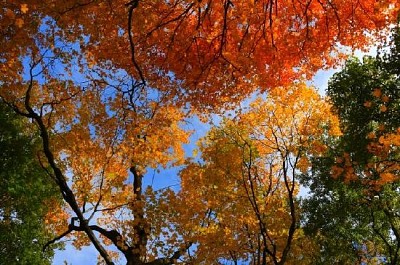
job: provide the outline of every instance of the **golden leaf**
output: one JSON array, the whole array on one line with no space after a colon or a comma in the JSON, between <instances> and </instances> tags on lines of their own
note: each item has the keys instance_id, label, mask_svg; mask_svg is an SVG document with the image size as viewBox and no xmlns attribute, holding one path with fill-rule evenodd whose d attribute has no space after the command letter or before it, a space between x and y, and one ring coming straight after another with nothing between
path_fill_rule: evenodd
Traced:
<instances>
[{"instance_id":1,"label":"golden leaf","mask_svg":"<svg viewBox=\"0 0 400 265\"><path fill-rule=\"evenodd\" d=\"M25 14L25 12L26 14L29 9L27 4L21 4L20 11L21 9L21 12Z\"/></svg>"},{"instance_id":2,"label":"golden leaf","mask_svg":"<svg viewBox=\"0 0 400 265\"><path fill-rule=\"evenodd\" d=\"M17 18L15 22L15 25L20 28L22 28L24 24L24 20L20 18Z\"/></svg>"}]
</instances>

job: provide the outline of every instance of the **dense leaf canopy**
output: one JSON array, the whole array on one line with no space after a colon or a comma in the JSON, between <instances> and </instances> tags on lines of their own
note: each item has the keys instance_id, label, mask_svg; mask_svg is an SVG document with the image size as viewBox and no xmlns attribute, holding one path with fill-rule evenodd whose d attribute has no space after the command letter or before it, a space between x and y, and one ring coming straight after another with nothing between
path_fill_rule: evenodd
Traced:
<instances>
[{"instance_id":1,"label":"dense leaf canopy","mask_svg":"<svg viewBox=\"0 0 400 265\"><path fill-rule=\"evenodd\" d=\"M315 161L314 170L308 179L313 194L305 203L308 221L306 229L317 235L323 247L321 253L319 262L323 264L341 262L347 264L362 262L374 264L382 260L389 264L397 264L400 259L400 225L399 221L400 199L399 189L400 125L400 86L398 62L399 51L398 30L396 27L390 53L380 54L377 58L365 57L361 63L358 59L349 60L343 70L336 74L330 81L327 92L340 119L343 133L342 137L331 142L332 149L324 158Z\"/></svg>"},{"instance_id":2,"label":"dense leaf canopy","mask_svg":"<svg viewBox=\"0 0 400 265\"><path fill-rule=\"evenodd\" d=\"M27 124L19 117L14 114L4 103L0 101L0 177L2 185L0 187L0 264L50 264L51 252L42 252L42 248L45 243L50 240L53 233L46 231L44 219L49 210L49 206L53 201L57 201L56 190L53 183L49 181L43 170L35 160L35 153L37 149L38 136L24 128Z\"/></svg>"},{"instance_id":3,"label":"dense leaf canopy","mask_svg":"<svg viewBox=\"0 0 400 265\"><path fill-rule=\"evenodd\" d=\"M42 185L57 184L65 204L55 201L45 217L46 227L58 235L45 246L69 238L78 249L85 245L93 245L104 263L113 264L119 259L125 259L127 264L171 264L179 262L208 263L207 254L213 262L253 260L256 264L302 262L314 259L314 237L307 240L310 255L299 254L298 238L304 238L300 220L302 213L298 196L298 174L308 174L313 161L329 152L339 134L337 118L330 112L329 104L302 83L320 69L326 69L342 62L347 52L385 39L390 27L398 20L400 3L396 0L320 0L296 1L256 0L252 1L216 0L134 0L130 1L114 0L7 0L0 3L0 99L37 129L41 150L36 156L22 153L16 157L40 162L47 176ZM398 130L393 119L397 118L398 96L392 89L398 89L396 60L388 60L376 69L372 67L377 63L371 59L365 66L354 61L332 81L339 90L330 94L342 123L344 135L335 161L325 171L344 183L353 183L357 180L368 191L382 192L388 184L395 183L398 177ZM189 143L191 133L185 125L195 113L208 122L213 113L226 111L235 116L211 131L200 149L199 164L194 163L184 151L184 145ZM169 189L155 190L144 182L150 168L161 170L171 166L183 166L180 191ZM222 231L215 215L226 215L231 219L233 204L249 214L237 226L228 223ZM200 176L199 170L207 172L206 177L220 177L216 192L203 180L187 185ZM248 199L246 205L225 196L221 188L226 185ZM222 157L235 173L236 178L228 178L214 165ZM244 99L253 96L255 92L265 93L246 110L241 107ZM214 246L212 240L229 230L232 238ZM214 199L221 199L216 208L201 208L197 203L214 203ZM270 197L273 202L262 209L257 207ZM238 247L253 244L246 253L238 251ZM346 144L353 141L360 144L358 150ZM355 90L348 85L354 80L360 81ZM342 94L350 97L348 103L339 98ZM269 185L276 193L264 194ZM368 90L357 98L358 88ZM387 73L379 67L391 67L392 72ZM209 222L201 221L206 211ZM11 135L18 135L24 128L19 128ZM275 210L278 219L269 219ZM198 194L204 187L208 194ZM236 147L227 143L234 140ZM249 234L242 230L247 225ZM368 79L371 70L373 82ZM28 189L25 182L21 190ZM186 211L191 203L196 204Z\"/></svg>"}]
</instances>

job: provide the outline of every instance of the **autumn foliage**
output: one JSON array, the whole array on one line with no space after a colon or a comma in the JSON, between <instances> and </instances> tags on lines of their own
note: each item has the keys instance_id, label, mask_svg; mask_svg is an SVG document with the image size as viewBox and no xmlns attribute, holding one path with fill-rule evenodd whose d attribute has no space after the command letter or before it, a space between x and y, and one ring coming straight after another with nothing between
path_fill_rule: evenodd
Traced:
<instances>
[{"instance_id":1,"label":"autumn foliage","mask_svg":"<svg viewBox=\"0 0 400 265\"><path fill-rule=\"evenodd\" d=\"M310 171L313 158L321 156L329 149L327 138L340 136L337 118L331 113L330 105L302 82L311 78L316 71L338 65L346 56L346 49L363 48L385 35L389 25L395 23L399 12L399 3L395 0L268 1L264 0L242 1L227 0L169 1L153 0L111 1L7 0L0 3L0 97L10 108L36 126L42 146L36 157L50 180L58 186L65 204L55 203L45 222L58 236L46 244L45 248L68 236L77 248L92 244L100 254L102 263L113 264L118 258L124 258L128 264L169 264L190 262L207 264L225 261L252 261L256 264L310 263L301 252L301 245L313 250L315 245L307 240L300 226L299 187L298 176ZM393 182L399 168L388 160L393 148L398 148L398 130L380 130L379 126L370 131L369 152L379 159L379 185ZM235 114L210 131L200 144L200 157L189 159L183 146L189 142L191 132L183 125L197 114L207 121L213 113L222 113L227 109ZM147 188L144 179L150 168L160 170L173 166L182 166L180 190ZM378 103L381 114L390 111L391 97L382 90L371 91L372 99L363 103L366 110ZM246 108L240 108L241 103L256 92L262 94ZM114 253L106 245L113 245Z\"/></svg>"},{"instance_id":2,"label":"autumn foliage","mask_svg":"<svg viewBox=\"0 0 400 265\"><path fill-rule=\"evenodd\" d=\"M340 44L354 48L362 48L372 40L370 35L379 36L378 31L395 20L398 12L398 2L394 0L380 1L365 0L361 1L293 1L289 2L267 1L139 1L135 0L130 2L122 1L48 1L7 1L3 6L2 26L4 38L1 43L4 67L2 73L12 84L18 80L18 70L21 66L15 55L25 56L31 54L36 57L45 50L64 60L67 66L67 72L75 71L76 67L88 67L102 77L117 71L119 76L126 74L134 78L134 86L146 85L167 93L169 98L179 97L178 101L189 102L195 106L217 106L222 103L237 102L257 89L265 90L278 85L285 85L301 77L311 77L315 71L337 64L343 54ZM83 70L87 74L93 71Z\"/></svg>"},{"instance_id":3,"label":"autumn foliage","mask_svg":"<svg viewBox=\"0 0 400 265\"><path fill-rule=\"evenodd\" d=\"M342 126L346 133L345 139L354 139L357 145L351 146L345 146L342 154L337 154L336 162L332 169L332 177L341 178L346 182L361 182L369 190L379 191L384 185L397 182L399 166L398 161L400 138L400 130L398 118L399 98L396 75L390 69L377 59L365 57L363 64L354 59L348 62L342 74L338 74L332 81L331 85L337 87L331 89L332 100L337 103L342 102L344 95L357 88L360 98L348 107L345 113L341 106L336 110L342 118ZM351 74L362 69L363 77L366 81L362 82L355 80L350 81L345 75L347 73ZM335 89L341 90L339 95ZM369 76L374 75L374 80Z\"/></svg>"},{"instance_id":4,"label":"autumn foliage","mask_svg":"<svg viewBox=\"0 0 400 265\"><path fill-rule=\"evenodd\" d=\"M305 199L303 205L306 223L304 229L316 237L320 245L320 256L316 259L322 264L330 264L338 262L346 264L378 264L383 261L388 264L398 264L400 256L399 196L399 129L400 125L399 112L399 55L400 47L398 26L396 27L387 50L374 57L366 56L361 60L354 58L348 60L344 68L331 78L327 91L335 113L339 116L340 124L343 135L337 139L330 139L330 148L324 156L314 161L312 174L305 178L310 190L310 197Z\"/></svg>"},{"instance_id":5,"label":"autumn foliage","mask_svg":"<svg viewBox=\"0 0 400 265\"><path fill-rule=\"evenodd\" d=\"M212 129L200 144L202 158L200 162L190 162L181 173L182 189L179 194L184 205L182 218L189 220L185 226L186 230L193 231L188 236L190 240L199 244L196 254L196 262L203 262L207 264L216 264L218 260L229 260L233 262L245 261L249 264L311 264L310 260L302 253L312 249L312 245L299 228L301 212L298 199L299 187L299 175L311 168L310 158L321 156L326 149L323 137L340 135L337 118L331 114L329 104L320 97L314 89L301 84L292 87L276 88L268 94L267 99L257 98L249 108L231 119L225 119L218 128Z\"/></svg>"}]
</instances>

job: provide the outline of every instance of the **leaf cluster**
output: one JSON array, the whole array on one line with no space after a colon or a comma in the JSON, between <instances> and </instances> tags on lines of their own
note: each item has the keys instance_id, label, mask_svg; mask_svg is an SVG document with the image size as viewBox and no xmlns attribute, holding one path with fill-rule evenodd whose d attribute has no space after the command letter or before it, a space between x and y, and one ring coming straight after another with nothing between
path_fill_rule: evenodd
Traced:
<instances>
[{"instance_id":1,"label":"leaf cluster","mask_svg":"<svg viewBox=\"0 0 400 265\"><path fill-rule=\"evenodd\" d=\"M59 203L57 191L43 171L39 164L35 158L35 153L38 149L38 136L28 129L30 125L14 114L3 102L0 102L0 179L1 180L0 191L0 263L5 264L50 264L53 253L52 251L42 252L42 247L52 234L44 225L43 219L50 207L46 202L53 200L54 203Z\"/></svg>"},{"instance_id":2,"label":"leaf cluster","mask_svg":"<svg viewBox=\"0 0 400 265\"><path fill-rule=\"evenodd\" d=\"M318 259L320 264L333 263L349 264L360 263L374 264L378 263L397 264L400 258L399 215L399 163L400 151L398 142L400 122L400 81L398 73L399 39L398 26L394 30L389 53L380 54L375 58L365 56L362 62L354 58L349 60L343 70L336 74L330 81L327 93L339 118L343 136L332 142L332 147L324 158L314 159L313 168L309 176L303 179L310 186L310 197L303 202L304 209L305 231L317 237L321 245Z\"/></svg>"}]
</instances>

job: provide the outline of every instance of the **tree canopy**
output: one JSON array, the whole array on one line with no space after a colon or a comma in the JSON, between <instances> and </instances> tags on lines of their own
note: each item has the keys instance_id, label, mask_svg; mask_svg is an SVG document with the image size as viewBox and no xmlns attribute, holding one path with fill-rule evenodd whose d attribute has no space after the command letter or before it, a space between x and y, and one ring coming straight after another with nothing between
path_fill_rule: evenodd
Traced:
<instances>
[{"instance_id":1,"label":"tree canopy","mask_svg":"<svg viewBox=\"0 0 400 265\"><path fill-rule=\"evenodd\" d=\"M379 37L379 31L396 21L398 10L398 0L377 1L371 0L298 1L282 2L270 0L254 1L211 0L203 1L145 1L141 0L123 1L36 1L6 1L2 6L2 60L5 66L2 70L8 85L15 86L22 81L18 78L22 66L17 57L31 57L34 65L46 50L46 58L57 57L66 64L65 74L79 71L98 86L113 85L124 95L136 98L145 86L154 88L182 105L188 102L194 106L220 108L222 104L237 102L256 90L264 90L279 85L285 85L298 78L311 77L318 69L330 67L342 59L343 52L342 45L354 48L362 48L373 40L372 36ZM14 99L22 95L7 95ZM48 60L42 60L43 64L49 64Z\"/></svg>"},{"instance_id":2,"label":"tree canopy","mask_svg":"<svg viewBox=\"0 0 400 265\"><path fill-rule=\"evenodd\" d=\"M324 249L320 258L321 264L340 262L351 264L358 262L376 263L380 261L386 264L396 264L400 261L399 212L399 156L400 118L399 114L400 100L400 86L398 72L399 41L398 28L395 28L390 53L379 54L376 58L364 57L362 62L357 59L352 59L347 62L343 70L333 76L329 83L328 92L335 110L341 122L342 137L331 142L332 149L324 158L315 161L314 170L308 178L313 195L307 199L305 206L308 220L308 229L318 236Z\"/></svg>"},{"instance_id":3,"label":"tree canopy","mask_svg":"<svg viewBox=\"0 0 400 265\"><path fill-rule=\"evenodd\" d=\"M0 5L0 30L3 37L0 41L0 99L33 126L40 137L40 151L36 156L25 154L17 155L38 160L47 176L45 183L57 185L64 202L54 201L45 218L46 227L57 234L45 247L68 237L77 248L92 244L105 264L113 264L121 258L128 264L221 263L247 261L256 264L313 263L317 247L314 237L304 234L303 211L298 193L301 176L309 174L323 157L330 161L329 167L317 169L346 184L364 185L360 192L375 196L398 181L398 124L392 120L398 117L398 65L396 60L383 60L376 69L374 59L364 65L354 61L331 81L336 90L329 91L336 112L331 112L328 101L318 97L314 90L303 85L316 71L339 65L346 57L348 50L362 49L377 41L384 41L390 27L397 22L400 5L397 0L324 0L290 1L258 0L251 1L217 0L130 1L83 0L9 0ZM208 122L214 112L234 115L211 130L200 144L200 155L195 159L185 154L184 147L190 140L191 131L183 125L196 114ZM182 167L180 188L155 190L144 181L150 168L161 170L173 166ZM396 248L388 238L386 225L394 232L397 224L390 222L374 227L386 250L385 257L395 261ZM246 110L243 106L243 99L261 94ZM339 131L336 113L341 121L343 137ZM305 254L299 249L306 244L310 251ZM358 87L366 92L358 97ZM390 212L394 220L398 212ZM394 188L389 195L397 196ZM222 220L236 219L236 223Z\"/></svg>"},{"instance_id":4,"label":"tree canopy","mask_svg":"<svg viewBox=\"0 0 400 265\"><path fill-rule=\"evenodd\" d=\"M55 235L46 229L44 220L50 209L50 205L55 201L59 201L54 184L46 178L45 173L35 159L35 153L38 147L38 135L30 130L24 129L28 124L9 109L4 103L0 101L0 177L2 185L0 187L0 263L5 264L49 264L53 253L50 251L42 252L43 245Z\"/></svg>"},{"instance_id":5,"label":"tree canopy","mask_svg":"<svg viewBox=\"0 0 400 265\"><path fill-rule=\"evenodd\" d=\"M264 99L259 98L250 104L250 108L233 119L226 119L221 126L211 130L200 146L203 162L190 162L181 173L182 185L180 196L186 206L182 215L191 221L186 226L195 225L189 229L193 235L191 241L199 244L196 254L196 263L202 261L206 264L217 264L218 260L229 260L235 263L242 261L248 264L312 264L307 252L314 247L310 239L305 237L300 225L299 188L299 177L302 172L306 172L310 166L310 158L321 156L326 148L324 138L330 136L340 135L337 118L331 114L329 104L321 99L315 90L301 84L295 86L275 89Z\"/></svg>"}]
</instances>

